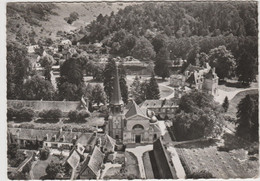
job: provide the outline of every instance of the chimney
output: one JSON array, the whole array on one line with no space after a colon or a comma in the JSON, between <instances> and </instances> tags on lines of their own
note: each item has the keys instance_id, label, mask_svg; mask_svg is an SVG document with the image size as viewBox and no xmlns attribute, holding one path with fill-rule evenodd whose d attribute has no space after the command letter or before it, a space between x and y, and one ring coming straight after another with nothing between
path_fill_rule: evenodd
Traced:
<instances>
[{"instance_id":1,"label":"chimney","mask_svg":"<svg viewBox=\"0 0 260 181\"><path fill-rule=\"evenodd\" d=\"M215 74L215 67L212 68L212 73Z\"/></svg>"},{"instance_id":2,"label":"chimney","mask_svg":"<svg viewBox=\"0 0 260 181\"><path fill-rule=\"evenodd\" d=\"M48 134L46 134L46 140L48 140Z\"/></svg>"},{"instance_id":3,"label":"chimney","mask_svg":"<svg viewBox=\"0 0 260 181\"><path fill-rule=\"evenodd\" d=\"M65 135L63 135L62 138L63 138L63 142L65 142Z\"/></svg>"}]
</instances>

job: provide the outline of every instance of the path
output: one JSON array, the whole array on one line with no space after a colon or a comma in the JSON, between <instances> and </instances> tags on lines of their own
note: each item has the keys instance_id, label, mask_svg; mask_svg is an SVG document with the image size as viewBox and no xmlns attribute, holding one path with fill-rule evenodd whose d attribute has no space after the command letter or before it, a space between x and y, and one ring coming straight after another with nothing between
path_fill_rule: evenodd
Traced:
<instances>
[{"instance_id":1,"label":"path","mask_svg":"<svg viewBox=\"0 0 260 181\"><path fill-rule=\"evenodd\" d=\"M177 179L185 179L186 177L186 175L184 169L182 165L179 157L174 147L172 146L171 146L166 149L170 152L171 152L171 159L175 169L177 177L179 178Z\"/></svg>"},{"instance_id":2,"label":"path","mask_svg":"<svg viewBox=\"0 0 260 181\"><path fill-rule=\"evenodd\" d=\"M141 179L146 179L146 177L143 161L142 157L144 153L145 152L153 150L153 145L147 145L143 146L138 146L134 148L127 148L126 151L133 153L136 157L137 158L140 174Z\"/></svg>"},{"instance_id":3,"label":"path","mask_svg":"<svg viewBox=\"0 0 260 181\"><path fill-rule=\"evenodd\" d=\"M228 99L229 100L230 100L234 98L237 94L244 91L253 90L258 90L258 88L249 88L245 89L242 89L234 91L226 91L219 89L218 90L218 95L216 96L214 96L215 101L220 102L218 103L223 103L224 100L227 95Z\"/></svg>"},{"instance_id":4,"label":"path","mask_svg":"<svg viewBox=\"0 0 260 181\"><path fill-rule=\"evenodd\" d=\"M37 160L36 160L32 162L31 168L29 173L30 177L30 180L34 180L34 176L32 170L32 169L35 165L37 162Z\"/></svg>"},{"instance_id":5,"label":"path","mask_svg":"<svg viewBox=\"0 0 260 181\"><path fill-rule=\"evenodd\" d=\"M104 166L105 166L104 170L103 170L101 175L100 178L100 179L104 179L103 178L108 170L111 168L116 167L121 167L121 164L113 163L115 164L113 164L109 162L110 163L105 163Z\"/></svg>"}]
</instances>

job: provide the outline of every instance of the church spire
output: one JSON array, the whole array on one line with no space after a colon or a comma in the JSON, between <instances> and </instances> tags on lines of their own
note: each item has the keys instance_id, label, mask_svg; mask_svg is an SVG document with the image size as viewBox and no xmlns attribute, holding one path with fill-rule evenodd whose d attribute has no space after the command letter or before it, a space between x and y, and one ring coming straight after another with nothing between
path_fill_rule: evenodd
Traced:
<instances>
[{"instance_id":1,"label":"church spire","mask_svg":"<svg viewBox=\"0 0 260 181\"><path fill-rule=\"evenodd\" d=\"M110 105L114 105L115 106L119 105L123 105L123 102L121 97L121 93L118 74L118 68L116 64L116 71L114 79L113 90L112 97L110 103Z\"/></svg>"}]
</instances>

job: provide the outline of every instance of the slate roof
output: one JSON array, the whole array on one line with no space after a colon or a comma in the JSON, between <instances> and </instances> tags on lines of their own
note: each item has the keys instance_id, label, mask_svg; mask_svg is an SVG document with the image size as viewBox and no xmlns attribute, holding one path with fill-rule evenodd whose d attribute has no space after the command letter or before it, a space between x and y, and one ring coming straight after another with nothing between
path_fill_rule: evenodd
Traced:
<instances>
[{"instance_id":1,"label":"slate roof","mask_svg":"<svg viewBox=\"0 0 260 181\"><path fill-rule=\"evenodd\" d=\"M146 117L149 119L146 115L147 114L143 112L140 108L135 102L136 101L133 101L133 105L131 107L125 115L126 118L133 117L131 116L137 115L141 116Z\"/></svg>"},{"instance_id":2,"label":"slate roof","mask_svg":"<svg viewBox=\"0 0 260 181\"><path fill-rule=\"evenodd\" d=\"M79 137L76 142L76 144L79 143L84 146L88 145L88 142L91 137L92 137L93 133L82 133Z\"/></svg>"},{"instance_id":3,"label":"slate roof","mask_svg":"<svg viewBox=\"0 0 260 181\"><path fill-rule=\"evenodd\" d=\"M107 149L110 150L114 148L116 144L116 140L111 137L107 134L105 134L102 141L102 146Z\"/></svg>"},{"instance_id":4,"label":"slate roof","mask_svg":"<svg viewBox=\"0 0 260 181\"><path fill-rule=\"evenodd\" d=\"M48 135L48 139L45 141L56 142L62 142L71 143L73 139L75 136L79 136L81 134L80 132L76 132L64 131L60 132L56 130L44 130L34 129L16 128L8 128L8 129L12 135L19 137L19 139L28 140L37 140L35 139L42 141L46 139L46 135ZM56 137L56 141L52 139L55 135ZM65 140L61 141L61 138L65 138Z\"/></svg>"},{"instance_id":5,"label":"slate roof","mask_svg":"<svg viewBox=\"0 0 260 181\"><path fill-rule=\"evenodd\" d=\"M81 175L85 172L87 168L91 168L89 169L97 176L99 171L101 168L102 162L103 164L104 155L97 146L95 146L93 151L91 155L88 155L89 158L86 159L82 166L79 174Z\"/></svg>"},{"instance_id":6,"label":"slate roof","mask_svg":"<svg viewBox=\"0 0 260 181\"><path fill-rule=\"evenodd\" d=\"M145 100L144 102L140 104L140 107L143 108L163 108L174 107L178 107L178 104L176 100Z\"/></svg>"},{"instance_id":7,"label":"slate roof","mask_svg":"<svg viewBox=\"0 0 260 181\"><path fill-rule=\"evenodd\" d=\"M113 86L113 90L112 97L110 103L112 105L123 105L123 102L121 96L121 92L119 83L118 70L117 65L116 67L116 72L113 85L115 86Z\"/></svg>"}]
</instances>

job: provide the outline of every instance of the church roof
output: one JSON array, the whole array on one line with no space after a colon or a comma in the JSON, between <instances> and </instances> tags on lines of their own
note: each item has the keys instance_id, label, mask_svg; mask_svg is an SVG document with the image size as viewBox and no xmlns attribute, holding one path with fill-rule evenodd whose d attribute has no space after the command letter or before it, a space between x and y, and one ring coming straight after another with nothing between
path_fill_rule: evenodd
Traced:
<instances>
[{"instance_id":1,"label":"church roof","mask_svg":"<svg viewBox=\"0 0 260 181\"><path fill-rule=\"evenodd\" d=\"M111 100L110 104L115 105L122 105L123 103L121 96L121 92L119 82L118 73L118 69L116 65L116 73L114 78L113 91Z\"/></svg>"},{"instance_id":2,"label":"church roof","mask_svg":"<svg viewBox=\"0 0 260 181\"><path fill-rule=\"evenodd\" d=\"M129 110L125 115L126 119L127 118L131 117L135 115L139 115L145 117L147 117L145 113L143 113L143 112L139 106L134 102L136 101L133 101L133 104Z\"/></svg>"}]
</instances>

